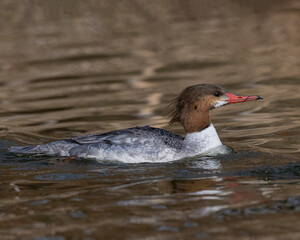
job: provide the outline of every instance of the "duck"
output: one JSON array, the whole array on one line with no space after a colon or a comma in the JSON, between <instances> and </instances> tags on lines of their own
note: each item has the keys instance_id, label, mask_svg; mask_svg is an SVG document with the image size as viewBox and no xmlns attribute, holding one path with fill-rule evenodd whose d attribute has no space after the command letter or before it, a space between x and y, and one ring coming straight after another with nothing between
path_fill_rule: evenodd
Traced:
<instances>
[{"instance_id":1,"label":"duck","mask_svg":"<svg viewBox=\"0 0 300 240\"><path fill-rule=\"evenodd\" d=\"M61 140L39 145L21 146L10 147L9 151L16 154L52 155L65 157L94 159L100 161L118 161L128 163L155 162L167 162L208 154L223 154L228 153L228 149L221 141L214 126L211 121L210 111L216 108L232 104L264 99L258 95L246 96L236 95L230 92L221 86L210 84L197 84L184 89L174 101L168 106L170 118L169 124L180 123L183 127L186 133L185 138L168 130L148 126L127 128L99 134L92 134Z\"/></svg>"}]
</instances>

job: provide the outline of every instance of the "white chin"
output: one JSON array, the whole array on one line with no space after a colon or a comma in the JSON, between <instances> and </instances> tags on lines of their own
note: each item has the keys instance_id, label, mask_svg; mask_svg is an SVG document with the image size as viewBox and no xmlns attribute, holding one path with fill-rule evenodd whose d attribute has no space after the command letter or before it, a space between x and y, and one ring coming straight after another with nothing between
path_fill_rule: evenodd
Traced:
<instances>
[{"instance_id":1,"label":"white chin","mask_svg":"<svg viewBox=\"0 0 300 240\"><path fill-rule=\"evenodd\" d=\"M225 101L216 101L215 106L215 108L217 108L227 104L227 102Z\"/></svg>"}]
</instances>

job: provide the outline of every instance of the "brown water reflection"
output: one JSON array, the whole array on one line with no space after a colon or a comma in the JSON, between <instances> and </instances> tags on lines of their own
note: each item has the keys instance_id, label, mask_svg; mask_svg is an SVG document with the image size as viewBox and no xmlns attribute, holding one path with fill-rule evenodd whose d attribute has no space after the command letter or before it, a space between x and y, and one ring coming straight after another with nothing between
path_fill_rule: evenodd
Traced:
<instances>
[{"instance_id":1,"label":"brown water reflection","mask_svg":"<svg viewBox=\"0 0 300 240\"><path fill-rule=\"evenodd\" d=\"M300 76L300 59L299 2L295 0L279 1L270 0L256 1L87 1L31 1L16 4L15 1L2 1L0 11L0 163L1 167L0 232L1 239L191 239L199 238L224 239L299 239L298 223L300 204L299 128ZM149 125L166 128L168 120L163 109L184 87L199 83L219 84L237 94L255 94L264 96L264 101L232 106L213 111L213 120L223 142L235 149L238 153L223 157L194 159L165 164L149 164L129 165L117 163L97 163L85 159L68 162L56 158L15 156L7 152L7 147L13 144L35 144L90 133L97 133L134 126ZM174 125L167 129L184 134L180 125Z\"/></svg>"}]
</instances>

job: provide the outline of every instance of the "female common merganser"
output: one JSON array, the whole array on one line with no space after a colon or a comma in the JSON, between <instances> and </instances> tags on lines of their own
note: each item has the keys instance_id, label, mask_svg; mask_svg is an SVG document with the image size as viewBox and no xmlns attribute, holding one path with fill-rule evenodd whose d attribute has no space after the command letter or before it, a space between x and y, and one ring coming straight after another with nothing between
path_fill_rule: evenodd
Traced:
<instances>
[{"instance_id":1,"label":"female common merganser","mask_svg":"<svg viewBox=\"0 0 300 240\"><path fill-rule=\"evenodd\" d=\"M177 122L181 123L187 133L185 138L167 130L145 126L119 130L97 135L91 135L81 136L70 139L56 141L41 145L33 146L13 147L9 150L14 153L31 154L41 154L76 157L89 158L100 160L114 160L133 163L140 162L163 162L172 161L207 153L223 146L211 121L209 111L218 107L230 104L263 99L261 96L239 96L231 93L219 86L208 84L200 84L188 87L170 104L171 116L170 124Z\"/></svg>"}]
</instances>

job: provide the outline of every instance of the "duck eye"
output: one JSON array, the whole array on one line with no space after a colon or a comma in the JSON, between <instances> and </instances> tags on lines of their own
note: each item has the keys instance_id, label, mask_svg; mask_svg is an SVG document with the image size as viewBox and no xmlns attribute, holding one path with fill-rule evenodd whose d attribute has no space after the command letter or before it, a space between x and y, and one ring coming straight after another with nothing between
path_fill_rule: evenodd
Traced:
<instances>
[{"instance_id":1,"label":"duck eye","mask_svg":"<svg viewBox=\"0 0 300 240\"><path fill-rule=\"evenodd\" d=\"M220 92L219 91L216 91L212 94L216 97L219 97L220 96Z\"/></svg>"}]
</instances>

